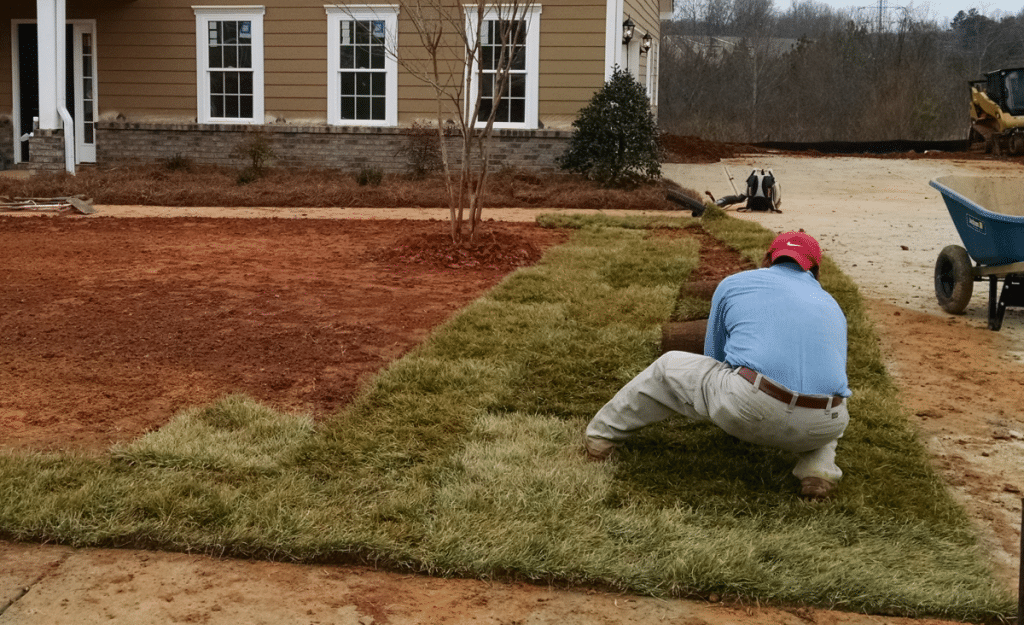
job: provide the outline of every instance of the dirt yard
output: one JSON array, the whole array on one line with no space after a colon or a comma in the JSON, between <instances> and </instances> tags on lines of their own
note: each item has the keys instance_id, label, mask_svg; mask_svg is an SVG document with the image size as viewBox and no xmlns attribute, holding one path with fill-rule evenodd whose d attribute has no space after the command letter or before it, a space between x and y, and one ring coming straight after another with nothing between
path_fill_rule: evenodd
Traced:
<instances>
[{"instance_id":1,"label":"dirt yard","mask_svg":"<svg viewBox=\"0 0 1024 625\"><path fill-rule=\"evenodd\" d=\"M46 450L67 449L103 451L113 442L131 440L164 424L179 408L210 402L232 391L245 393L281 409L326 417L348 401L367 378L423 340L430 330L491 287L517 265L535 262L543 249L563 239L564 234L522 223L490 224L475 257L445 257L446 224L438 221L400 220L265 219L0 217L0 246L6 259L0 271L0 326L5 329L0 358L0 439L9 447Z\"/></svg>"},{"instance_id":2,"label":"dirt yard","mask_svg":"<svg viewBox=\"0 0 1024 625\"><path fill-rule=\"evenodd\" d=\"M478 256L447 259L430 253L445 228L432 211L378 211L360 210L187 209L182 210L100 206L96 217L0 217L0 442L16 449L75 449L95 453L164 424L176 410L240 390L280 408L308 411L321 418L345 403L368 376L421 341L437 324L565 235L527 224L538 211L492 211L494 237ZM892 370L904 391L909 412L955 494L963 500L989 550L1001 582L1015 589L1021 489L1024 485L1024 434L1019 398L1024 396L1024 314L1010 313L999 334L984 329L984 294L976 294L966 316L950 318L929 302L929 268L942 245L958 242L937 195L926 185L937 169L1021 175L1014 163L809 158L761 155L729 158L722 163L675 165L665 173L680 185L725 195L724 162L735 174L750 166L772 166L785 185L782 215L736 214L777 230L804 228L822 242L826 252L861 285ZM468 580L442 580L348 567L303 566L134 551L89 550L0 543L0 623L329 623L370 625L420 623L677 623L693 625L938 623L799 608L783 610L709 602L673 601ZM703 279L731 264L706 247ZM850 180L872 183L838 188Z\"/></svg>"}]
</instances>

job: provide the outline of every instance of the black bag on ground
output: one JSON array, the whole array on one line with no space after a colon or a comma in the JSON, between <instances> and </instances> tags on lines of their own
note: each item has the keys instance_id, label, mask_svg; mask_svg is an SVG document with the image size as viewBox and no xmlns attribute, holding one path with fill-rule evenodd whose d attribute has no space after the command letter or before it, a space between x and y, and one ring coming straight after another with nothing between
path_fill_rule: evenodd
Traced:
<instances>
[{"instance_id":1,"label":"black bag on ground","mask_svg":"<svg viewBox=\"0 0 1024 625\"><path fill-rule=\"evenodd\" d=\"M779 212L778 207L781 202L781 193L772 170L754 169L746 180L747 188L746 196L747 202L745 211L770 211Z\"/></svg>"}]
</instances>

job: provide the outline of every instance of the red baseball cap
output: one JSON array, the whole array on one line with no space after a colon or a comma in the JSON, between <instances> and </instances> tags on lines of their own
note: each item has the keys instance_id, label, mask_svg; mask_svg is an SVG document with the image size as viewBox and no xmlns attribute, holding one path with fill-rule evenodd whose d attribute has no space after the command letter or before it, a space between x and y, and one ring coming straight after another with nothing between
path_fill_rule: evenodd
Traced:
<instances>
[{"instance_id":1,"label":"red baseball cap","mask_svg":"<svg viewBox=\"0 0 1024 625\"><path fill-rule=\"evenodd\" d=\"M821 261L821 251L818 242L812 237L804 232L788 232L778 235L771 245L768 252L771 262L781 257L788 257L794 260L806 271L818 266Z\"/></svg>"}]
</instances>

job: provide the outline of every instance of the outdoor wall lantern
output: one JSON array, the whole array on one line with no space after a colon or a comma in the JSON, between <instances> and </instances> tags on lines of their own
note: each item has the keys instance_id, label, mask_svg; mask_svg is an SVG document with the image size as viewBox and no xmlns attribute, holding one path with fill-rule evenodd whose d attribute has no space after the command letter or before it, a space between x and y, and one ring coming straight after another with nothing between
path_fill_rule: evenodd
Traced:
<instances>
[{"instance_id":1,"label":"outdoor wall lantern","mask_svg":"<svg viewBox=\"0 0 1024 625\"><path fill-rule=\"evenodd\" d=\"M653 39L649 33L647 33L642 37L641 41L640 54L646 54L651 48L653 43Z\"/></svg>"},{"instance_id":2,"label":"outdoor wall lantern","mask_svg":"<svg viewBox=\"0 0 1024 625\"><path fill-rule=\"evenodd\" d=\"M628 45L634 34L635 24L628 15L626 20L623 24L623 44Z\"/></svg>"}]
</instances>

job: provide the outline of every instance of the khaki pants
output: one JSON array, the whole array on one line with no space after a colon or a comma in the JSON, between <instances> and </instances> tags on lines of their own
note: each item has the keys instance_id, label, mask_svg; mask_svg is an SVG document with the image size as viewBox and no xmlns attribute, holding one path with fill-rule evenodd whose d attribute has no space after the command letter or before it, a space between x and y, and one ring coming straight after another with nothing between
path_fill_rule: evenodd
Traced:
<instances>
[{"instance_id":1,"label":"khaki pants","mask_svg":"<svg viewBox=\"0 0 1024 625\"><path fill-rule=\"evenodd\" d=\"M788 405L759 391L727 364L703 355L674 351L667 352L620 390L592 419L585 431L591 446L598 449L616 446L641 428L680 414L696 421L710 421L729 434L743 441L797 453L799 459L792 473L798 478L817 477L837 483L843 473L835 463L836 446L848 423L849 417L845 401L828 409L805 408Z\"/></svg>"}]
</instances>

